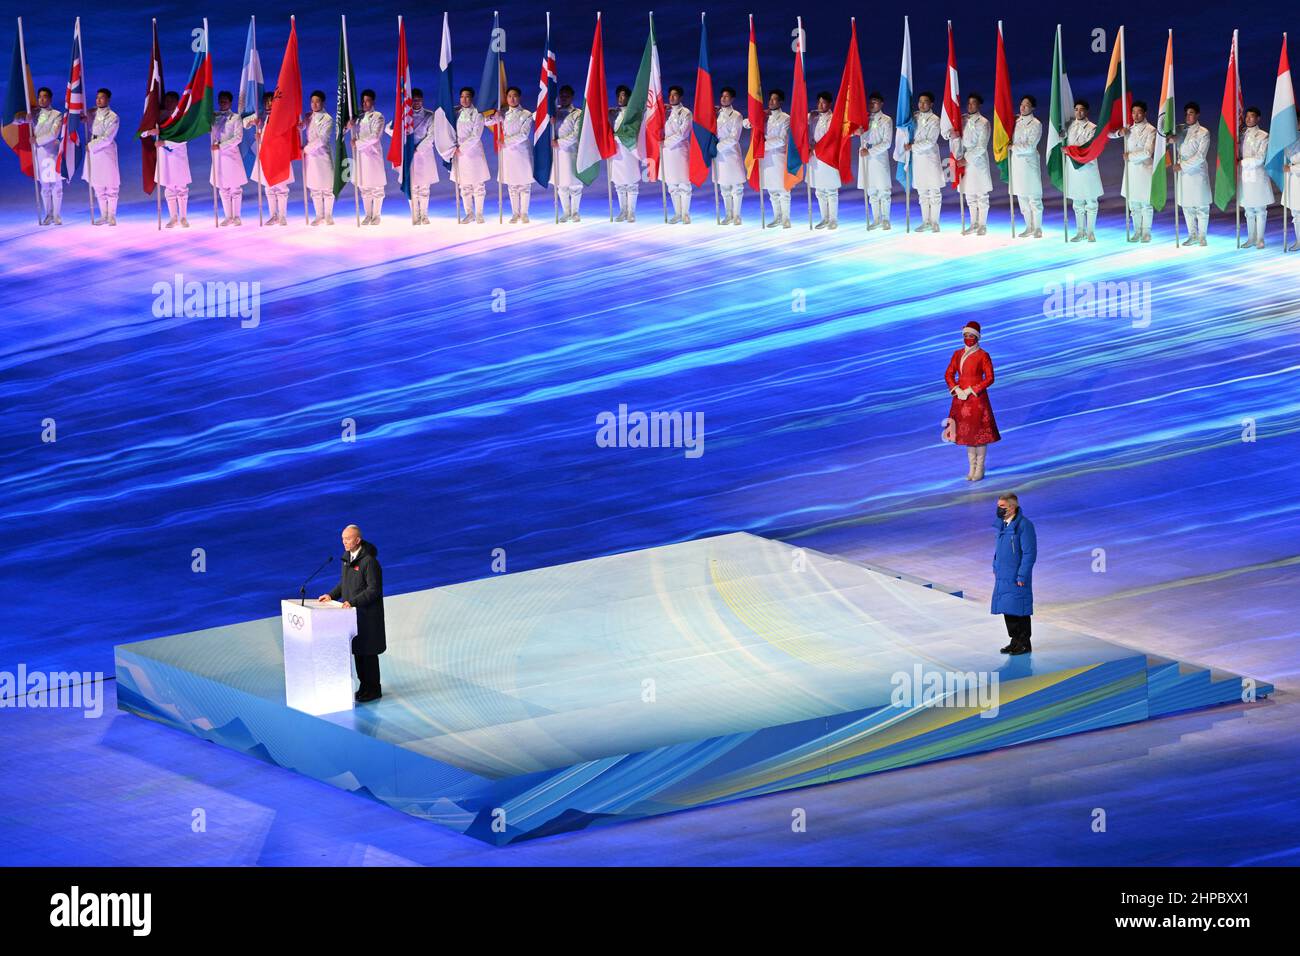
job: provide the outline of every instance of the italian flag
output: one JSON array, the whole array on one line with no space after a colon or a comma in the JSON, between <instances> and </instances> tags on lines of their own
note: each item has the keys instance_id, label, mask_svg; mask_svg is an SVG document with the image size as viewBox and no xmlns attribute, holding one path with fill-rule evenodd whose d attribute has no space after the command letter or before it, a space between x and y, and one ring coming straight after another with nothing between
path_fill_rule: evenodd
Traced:
<instances>
[{"instance_id":1,"label":"italian flag","mask_svg":"<svg viewBox=\"0 0 1300 956\"><path fill-rule=\"evenodd\" d=\"M1214 189L1214 203L1221 211L1226 210L1236 192L1236 182L1239 135L1243 112L1238 67L1238 34L1234 29L1223 97L1217 143L1217 152Z\"/></svg>"},{"instance_id":2,"label":"italian flag","mask_svg":"<svg viewBox=\"0 0 1300 956\"><path fill-rule=\"evenodd\" d=\"M210 133L214 117L214 98L211 57L208 42L209 35L206 17L203 21L201 45L196 55L191 72L174 110L159 123L159 139L170 142L187 142L197 137Z\"/></svg>"},{"instance_id":3,"label":"italian flag","mask_svg":"<svg viewBox=\"0 0 1300 956\"><path fill-rule=\"evenodd\" d=\"M1066 146L1066 152L1078 167L1098 158L1105 149L1111 133L1127 125L1130 96L1126 96L1123 88L1124 62L1124 29L1122 25L1117 32L1116 42L1113 46L1102 102L1095 133L1089 141L1079 146Z\"/></svg>"},{"instance_id":4,"label":"italian flag","mask_svg":"<svg viewBox=\"0 0 1300 956\"><path fill-rule=\"evenodd\" d=\"M996 55L996 66L992 137L993 147L993 156L1003 181L1010 183L1010 154L1009 150L1015 126L1015 111L1012 100L1010 79L1005 50L1002 26L1002 21L998 21Z\"/></svg>"},{"instance_id":5,"label":"italian flag","mask_svg":"<svg viewBox=\"0 0 1300 956\"><path fill-rule=\"evenodd\" d=\"M1172 29L1169 29L1156 124L1156 137L1154 153L1156 165L1152 180L1151 201L1155 209L1163 211L1167 200L1169 157L1168 141L1175 135L1177 123L1177 114L1175 99Z\"/></svg>"},{"instance_id":6,"label":"italian flag","mask_svg":"<svg viewBox=\"0 0 1300 956\"><path fill-rule=\"evenodd\" d=\"M576 163L578 178L588 186L597 178L602 161L616 154L617 146L610 124L607 90L605 79L600 13L598 13L585 91Z\"/></svg>"},{"instance_id":7,"label":"italian flag","mask_svg":"<svg viewBox=\"0 0 1300 956\"><path fill-rule=\"evenodd\" d=\"M1052 83L1047 148L1047 164L1050 179L1057 188L1064 191L1065 185L1064 145L1069 121L1073 110L1073 96L1063 63L1060 26L1058 23L1054 44Z\"/></svg>"}]
</instances>

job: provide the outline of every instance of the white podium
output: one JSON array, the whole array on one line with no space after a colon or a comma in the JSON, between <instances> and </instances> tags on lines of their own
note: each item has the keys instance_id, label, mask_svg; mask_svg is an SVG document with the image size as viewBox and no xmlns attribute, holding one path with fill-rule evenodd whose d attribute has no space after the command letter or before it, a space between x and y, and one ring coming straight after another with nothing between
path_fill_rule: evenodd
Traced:
<instances>
[{"instance_id":1,"label":"white podium","mask_svg":"<svg viewBox=\"0 0 1300 956\"><path fill-rule=\"evenodd\" d=\"M355 608L343 608L339 602L322 603L309 599L304 605L295 600L282 600L282 619L286 701L288 706L313 715L318 715L350 710L354 707L351 665L351 642L357 631Z\"/></svg>"}]
</instances>

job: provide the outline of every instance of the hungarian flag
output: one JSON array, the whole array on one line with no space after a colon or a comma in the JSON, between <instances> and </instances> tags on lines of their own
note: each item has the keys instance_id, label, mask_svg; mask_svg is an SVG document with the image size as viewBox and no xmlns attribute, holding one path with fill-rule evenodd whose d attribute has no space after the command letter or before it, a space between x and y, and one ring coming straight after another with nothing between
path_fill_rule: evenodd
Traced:
<instances>
[{"instance_id":1,"label":"hungarian flag","mask_svg":"<svg viewBox=\"0 0 1300 956\"><path fill-rule=\"evenodd\" d=\"M1011 85L1005 50L1002 23L999 19L997 32L995 90L994 95L992 141L994 161L999 170L1002 181L1010 183L1010 149L1015 127L1015 111L1012 100Z\"/></svg>"},{"instance_id":2,"label":"hungarian flag","mask_svg":"<svg viewBox=\"0 0 1300 956\"><path fill-rule=\"evenodd\" d=\"M1048 126L1047 165L1050 179L1057 189L1064 191L1065 163L1064 149L1068 125L1073 114L1073 96L1063 62L1060 25L1058 23L1054 44L1050 113Z\"/></svg>"},{"instance_id":3,"label":"hungarian flag","mask_svg":"<svg viewBox=\"0 0 1300 956\"><path fill-rule=\"evenodd\" d=\"M411 164L414 153L412 88L403 18L398 15L399 45L397 60L395 103L392 124L392 132L387 157L390 164L399 171L398 176L402 192L409 200L412 196L411 179Z\"/></svg>"},{"instance_id":4,"label":"hungarian flag","mask_svg":"<svg viewBox=\"0 0 1300 956\"><path fill-rule=\"evenodd\" d=\"M1242 102L1238 66L1238 34L1234 29L1221 109L1221 115L1218 134L1214 190L1214 203L1221 211L1226 210L1236 191L1236 164L1239 153L1239 133L1242 122Z\"/></svg>"},{"instance_id":5,"label":"hungarian flag","mask_svg":"<svg viewBox=\"0 0 1300 956\"><path fill-rule=\"evenodd\" d=\"M852 139L857 129L866 127L870 120L858 51L855 18L851 18L851 34L840 86L832 112L832 118L826 135L816 144L814 151L821 161L838 168L841 181L848 184L853 179L856 156L852 148Z\"/></svg>"},{"instance_id":6,"label":"hungarian flag","mask_svg":"<svg viewBox=\"0 0 1300 956\"><path fill-rule=\"evenodd\" d=\"M647 164L647 181L658 181L660 177L660 163L665 116L656 39L651 13L649 34L632 92L615 136L629 148L637 148Z\"/></svg>"},{"instance_id":7,"label":"hungarian flag","mask_svg":"<svg viewBox=\"0 0 1300 956\"><path fill-rule=\"evenodd\" d=\"M807 88L803 60L805 34L799 17L796 32L794 70L791 91L790 116L790 130L787 143L785 186L788 190L803 179L805 167L811 157L809 134Z\"/></svg>"},{"instance_id":8,"label":"hungarian flag","mask_svg":"<svg viewBox=\"0 0 1300 956\"><path fill-rule=\"evenodd\" d=\"M1103 153L1111 133L1128 125L1127 119L1130 114L1131 94L1123 95L1124 47L1124 28L1120 26L1112 51L1105 88L1094 134L1086 143L1076 146L1066 146L1065 151L1077 168L1095 160Z\"/></svg>"},{"instance_id":9,"label":"hungarian flag","mask_svg":"<svg viewBox=\"0 0 1300 956\"><path fill-rule=\"evenodd\" d=\"M22 40L21 18L19 18L6 93L4 112L3 138L7 145L18 155L21 173L34 178L34 169L30 126L27 118L31 107L35 102L35 89L25 57L25 50Z\"/></svg>"},{"instance_id":10,"label":"hungarian flag","mask_svg":"<svg viewBox=\"0 0 1300 956\"><path fill-rule=\"evenodd\" d=\"M275 185L287 180L291 174L291 161L302 159L301 135L299 128L303 107L302 98L302 84L299 63L295 20L291 15L291 29L282 63L270 112L263 130L261 145L261 167L266 184Z\"/></svg>"},{"instance_id":11,"label":"hungarian flag","mask_svg":"<svg viewBox=\"0 0 1300 956\"><path fill-rule=\"evenodd\" d=\"M61 123L56 170L62 170L64 180L72 180L78 171L85 152L81 133L87 117L79 16L74 21L74 31L69 78L65 91L65 107Z\"/></svg>"},{"instance_id":12,"label":"hungarian flag","mask_svg":"<svg viewBox=\"0 0 1300 956\"><path fill-rule=\"evenodd\" d=\"M157 161L157 140L148 134L160 125L161 100L164 90L162 63L155 19L152 26L153 37L149 76L146 93L144 110L138 133L142 149L142 169L143 189L146 194L152 194L156 184L155 180Z\"/></svg>"},{"instance_id":13,"label":"hungarian flag","mask_svg":"<svg viewBox=\"0 0 1300 956\"><path fill-rule=\"evenodd\" d=\"M701 18L701 38L693 107L693 123L689 147L689 177L694 186L702 185L708 178L712 160L716 156L717 144L716 116L714 109L714 98L707 52L707 36L703 12Z\"/></svg>"},{"instance_id":14,"label":"hungarian flag","mask_svg":"<svg viewBox=\"0 0 1300 956\"><path fill-rule=\"evenodd\" d=\"M1287 49L1286 35L1284 33L1275 89L1269 140L1266 152L1265 167L1272 179L1283 192L1285 200L1293 199L1286 188L1284 177L1284 157L1287 150L1297 141L1297 111Z\"/></svg>"},{"instance_id":15,"label":"hungarian flag","mask_svg":"<svg viewBox=\"0 0 1300 956\"><path fill-rule=\"evenodd\" d=\"M956 160L960 156L962 147L961 142L963 132L958 75L952 27L951 21L948 21L948 56L942 112L940 118L940 133L951 144L948 160L948 178L955 184L960 183L962 171ZM952 145L954 135L957 140L955 151Z\"/></svg>"},{"instance_id":16,"label":"hungarian flag","mask_svg":"<svg viewBox=\"0 0 1300 956\"><path fill-rule=\"evenodd\" d=\"M1177 113L1175 95L1172 29L1169 29L1156 122L1156 136L1153 156L1156 166L1152 179L1151 202L1155 209L1163 210L1167 201L1168 171L1170 166L1169 141L1175 136L1177 128Z\"/></svg>"},{"instance_id":17,"label":"hungarian flag","mask_svg":"<svg viewBox=\"0 0 1300 956\"><path fill-rule=\"evenodd\" d=\"M211 56L208 42L209 36L206 17L203 22L201 43L196 55L189 78L176 106L170 114L164 117L159 125L160 139L170 142L186 142L210 132L214 116L214 99Z\"/></svg>"},{"instance_id":18,"label":"hungarian flag","mask_svg":"<svg viewBox=\"0 0 1300 956\"><path fill-rule=\"evenodd\" d=\"M746 168L751 189L760 189L760 160L765 156L765 120L766 116L759 67L752 13L749 18L750 31L748 49L747 98L747 116L750 126L750 140L746 158Z\"/></svg>"},{"instance_id":19,"label":"hungarian flag","mask_svg":"<svg viewBox=\"0 0 1300 956\"><path fill-rule=\"evenodd\" d=\"M358 101L355 77L348 49L346 27L346 15L341 17L341 28L339 49L335 113L333 159L334 177L333 192L336 197L340 194L349 178L349 160L346 146L348 134L347 125L358 115Z\"/></svg>"},{"instance_id":20,"label":"hungarian flag","mask_svg":"<svg viewBox=\"0 0 1300 956\"><path fill-rule=\"evenodd\" d=\"M544 187L550 183L553 161L551 109L558 96L558 83L556 57L550 46L550 23L548 11L546 39L539 77L538 98L533 120L533 165L535 181Z\"/></svg>"},{"instance_id":21,"label":"hungarian flag","mask_svg":"<svg viewBox=\"0 0 1300 956\"><path fill-rule=\"evenodd\" d=\"M491 117L504 110L504 97L507 84L504 64L501 51L505 43L505 37L500 28L498 13L494 11L494 21L477 96L477 106L484 117ZM503 142L504 128L500 123L491 126L495 151L500 151Z\"/></svg>"},{"instance_id":22,"label":"hungarian flag","mask_svg":"<svg viewBox=\"0 0 1300 956\"><path fill-rule=\"evenodd\" d=\"M608 159L616 153L617 145L610 125L608 100L604 69L601 18L598 12L585 90L576 162L577 175L584 184L589 185L597 178L602 160Z\"/></svg>"}]
</instances>

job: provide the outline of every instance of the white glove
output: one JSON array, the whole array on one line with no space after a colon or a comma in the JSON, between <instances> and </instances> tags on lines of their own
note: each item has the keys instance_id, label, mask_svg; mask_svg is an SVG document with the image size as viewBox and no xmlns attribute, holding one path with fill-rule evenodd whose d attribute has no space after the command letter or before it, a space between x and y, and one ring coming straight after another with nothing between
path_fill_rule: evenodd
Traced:
<instances>
[{"instance_id":1,"label":"white glove","mask_svg":"<svg viewBox=\"0 0 1300 956\"><path fill-rule=\"evenodd\" d=\"M966 400L972 394L972 390L969 388L958 387L955 393L956 397L960 400Z\"/></svg>"}]
</instances>

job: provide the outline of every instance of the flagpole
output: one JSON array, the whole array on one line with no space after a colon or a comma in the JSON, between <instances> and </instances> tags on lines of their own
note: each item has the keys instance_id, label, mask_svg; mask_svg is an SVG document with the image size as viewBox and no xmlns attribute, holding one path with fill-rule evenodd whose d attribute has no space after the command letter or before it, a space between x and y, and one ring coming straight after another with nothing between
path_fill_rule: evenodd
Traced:
<instances>
[{"instance_id":1,"label":"flagpole","mask_svg":"<svg viewBox=\"0 0 1300 956\"><path fill-rule=\"evenodd\" d=\"M160 153L161 144L160 139L157 135L157 123L158 119L156 116L155 137L155 165L154 192L156 198L157 218L157 230L162 231L161 211L163 187L158 181L158 172L161 164ZM151 49L151 71L156 64L154 60L154 54L157 50L157 39L156 18L151 18L153 41ZM163 93L161 79L159 74L159 87L157 91L160 106ZM152 75L150 81L150 88L154 87Z\"/></svg>"},{"instance_id":2,"label":"flagpole","mask_svg":"<svg viewBox=\"0 0 1300 956\"><path fill-rule=\"evenodd\" d=\"M1240 153L1242 145L1241 130L1242 118L1239 105L1242 100L1240 82L1238 38L1238 31L1233 30L1233 58L1235 96L1234 107L1234 136L1236 140L1234 151L1234 174L1235 186L1234 201L1235 209L1237 249L1242 248L1240 240L1240 194L1241 190Z\"/></svg>"},{"instance_id":3,"label":"flagpole","mask_svg":"<svg viewBox=\"0 0 1300 956\"><path fill-rule=\"evenodd\" d=\"M22 26L22 17L18 17L17 21L21 63L23 72L22 79L29 132L29 145L32 158L34 195L36 204L36 217L38 226L42 221L42 206L40 193L39 164L35 139L35 125L32 112L32 105L30 97L31 89L28 80L30 75L25 55L25 43Z\"/></svg>"},{"instance_id":4,"label":"flagpole","mask_svg":"<svg viewBox=\"0 0 1300 956\"><path fill-rule=\"evenodd\" d=\"M263 181L265 177L264 169L261 165L260 147L263 131L260 125L255 127L255 156L257 177L259 218L259 227L264 226L263 215Z\"/></svg>"},{"instance_id":5,"label":"flagpole","mask_svg":"<svg viewBox=\"0 0 1300 956\"><path fill-rule=\"evenodd\" d=\"M304 206L304 225L310 225L310 219L306 179L307 165L305 155L301 162L302 180L302 190ZM296 134L298 138L301 152L303 128L301 116ZM295 17L291 14L291 31L296 37L295 22ZM300 63L296 63L298 75L301 81ZM295 49L295 57L297 60L297 53Z\"/></svg>"},{"instance_id":6,"label":"flagpole","mask_svg":"<svg viewBox=\"0 0 1300 956\"><path fill-rule=\"evenodd\" d=\"M1178 147L1177 132L1178 123L1175 123L1174 136L1174 183L1175 201L1174 208L1175 230L1175 244L1177 249L1181 244L1179 217L1179 211L1180 182L1181 176L1180 163L1181 155Z\"/></svg>"},{"instance_id":7,"label":"flagpole","mask_svg":"<svg viewBox=\"0 0 1300 956\"><path fill-rule=\"evenodd\" d=\"M498 204L498 225L504 224L503 211L503 187L501 175L502 152L504 136L504 126L499 137L497 131L493 130L494 150L497 156ZM501 50L497 49L496 64L497 102L495 108L496 119L502 120L502 98L506 93L501 88ZM496 25L498 12L494 10L494 26Z\"/></svg>"},{"instance_id":8,"label":"flagpole","mask_svg":"<svg viewBox=\"0 0 1300 956\"><path fill-rule=\"evenodd\" d=\"M1128 182L1127 133L1123 131L1128 129L1132 123L1131 112L1127 102L1126 63L1126 41L1124 28L1122 24L1119 31L1120 51L1121 86L1121 107L1123 114L1122 131L1122 151L1124 163L1122 174L1122 190L1125 200L1125 211L1126 241L1131 241L1131 200L1129 196Z\"/></svg>"},{"instance_id":9,"label":"flagpole","mask_svg":"<svg viewBox=\"0 0 1300 956\"><path fill-rule=\"evenodd\" d=\"M93 119L85 133L86 138L85 145L86 177L90 210L90 222L94 225L93 165L91 157L90 142L93 137L93 128L94 124ZM84 53L84 42L81 38L79 26L80 19L78 15L75 21L74 29L78 39L78 50L82 63L83 109L83 119L88 119L89 111L85 105L85 99L88 94L89 87L86 77L86 63ZM99 110L96 104L96 117Z\"/></svg>"},{"instance_id":10,"label":"flagpole","mask_svg":"<svg viewBox=\"0 0 1300 956\"><path fill-rule=\"evenodd\" d=\"M607 183L607 195L609 207L609 221L612 223L614 219L612 197L612 181L609 170L608 159L603 162Z\"/></svg>"},{"instance_id":11,"label":"flagpole","mask_svg":"<svg viewBox=\"0 0 1300 956\"><path fill-rule=\"evenodd\" d=\"M910 161L911 153L910 149L906 149L904 154L905 168L905 197L906 201L905 224L905 233L910 234L910 204L912 187L911 184L911 178L912 174ZM909 133L909 144L910 142L910 131Z\"/></svg>"},{"instance_id":12,"label":"flagpole","mask_svg":"<svg viewBox=\"0 0 1300 956\"><path fill-rule=\"evenodd\" d=\"M355 219L357 228L361 226L359 190L356 174L360 174L360 163L357 154L355 129L356 117L351 109L355 102L353 98L354 80L350 71L351 64L346 31L346 15L341 13L341 24L343 44L346 94L349 100L349 142L351 149L351 164L348 177L353 186ZM261 211L260 188L259 190L259 217Z\"/></svg>"},{"instance_id":13,"label":"flagpole","mask_svg":"<svg viewBox=\"0 0 1300 956\"><path fill-rule=\"evenodd\" d=\"M220 156L213 156L211 167L212 171L211 179L213 206L214 228L219 228L218 193L218 187L216 181L219 176ZM211 54L210 50L208 24L206 16L203 20L203 36L204 48L210 67L210 60ZM214 151L219 153L219 149ZM218 138L218 146L220 141Z\"/></svg>"}]
</instances>

